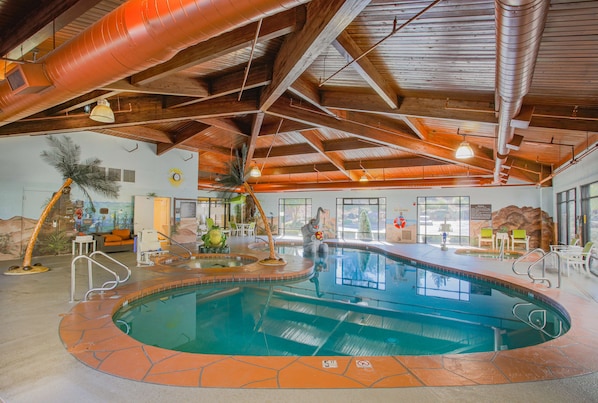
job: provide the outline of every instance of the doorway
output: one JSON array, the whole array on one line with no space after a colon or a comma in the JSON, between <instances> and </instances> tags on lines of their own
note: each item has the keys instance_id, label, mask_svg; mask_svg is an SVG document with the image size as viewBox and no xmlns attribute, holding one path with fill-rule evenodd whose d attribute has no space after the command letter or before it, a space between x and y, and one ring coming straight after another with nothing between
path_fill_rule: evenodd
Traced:
<instances>
[{"instance_id":1,"label":"doorway","mask_svg":"<svg viewBox=\"0 0 598 403\"><path fill-rule=\"evenodd\" d=\"M171 218L170 216L171 206L171 199L166 197L135 196L134 215L134 232L137 233L144 229L154 229L170 237Z\"/></svg>"}]
</instances>

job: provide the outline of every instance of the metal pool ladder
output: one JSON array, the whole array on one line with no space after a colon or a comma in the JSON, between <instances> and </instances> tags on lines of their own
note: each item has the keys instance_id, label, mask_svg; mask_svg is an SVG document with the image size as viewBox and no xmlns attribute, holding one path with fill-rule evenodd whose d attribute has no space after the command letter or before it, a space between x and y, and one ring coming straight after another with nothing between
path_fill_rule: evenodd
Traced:
<instances>
[{"instance_id":1,"label":"metal pool ladder","mask_svg":"<svg viewBox=\"0 0 598 403\"><path fill-rule=\"evenodd\" d=\"M88 256L86 255L80 255L73 259L71 265L71 278L70 303L74 302L74 297L76 285L76 263L80 260L87 260L88 276L88 282L89 288L84 296L83 301L87 301L88 296L93 292L101 292L111 290L115 288L129 279L131 275L131 271L127 266L103 252L101 251L95 251ZM104 270L114 276L114 280L109 280L105 282L99 287L93 287L93 270L96 266ZM118 273L110 269L94 258L99 255L104 257L122 268L126 271L126 275L124 279L121 279Z\"/></svg>"},{"instance_id":2,"label":"metal pool ladder","mask_svg":"<svg viewBox=\"0 0 598 403\"><path fill-rule=\"evenodd\" d=\"M560 255L553 251L546 253L542 248L537 248L521 256L513 262L512 266L512 270L515 274L520 275L526 275L534 282L539 281L548 283L548 288L552 287L552 283L546 276L546 259L549 257L556 256L557 260L557 283L556 288L560 288L561 282L561 272ZM538 259L532 262L528 267L526 272L518 272L516 269L516 265L524 259L534 253L540 253L541 255ZM538 263L542 263L542 277L536 277L532 274L532 270Z\"/></svg>"}]
</instances>

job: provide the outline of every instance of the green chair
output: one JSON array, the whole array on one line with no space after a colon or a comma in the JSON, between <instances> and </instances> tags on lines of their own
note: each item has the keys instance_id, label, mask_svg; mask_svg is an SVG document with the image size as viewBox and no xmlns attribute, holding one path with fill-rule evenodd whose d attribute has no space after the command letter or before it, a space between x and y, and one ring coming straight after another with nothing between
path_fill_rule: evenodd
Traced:
<instances>
[{"instance_id":1,"label":"green chair","mask_svg":"<svg viewBox=\"0 0 598 403\"><path fill-rule=\"evenodd\" d=\"M489 243L494 250L496 248L495 241L495 235L492 228L482 228L479 235L478 236L478 247L481 248L483 243L484 244Z\"/></svg>"},{"instance_id":2,"label":"green chair","mask_svg":"<svg viewBox=\"0 0 598 403\"><path fill-rule=\"evenodd\" d=\"M511 250L514 250L516 242L518 244L524 244L525 246L525 251L529 250L529 244L530 236L526 234L526 230L521 229L517 229L512 231L511 238Z\"/></svg>"},{"instance_id":3,"label":"green chair","mask_svg":"<svg viewBox=\"0 0 598 403\"><path fill-rule=\"evenodd\" d=\"M207 230L208 232L214 225L214 220L212 218L208 217L206 220Z\"/></svg>"}]
</instances>

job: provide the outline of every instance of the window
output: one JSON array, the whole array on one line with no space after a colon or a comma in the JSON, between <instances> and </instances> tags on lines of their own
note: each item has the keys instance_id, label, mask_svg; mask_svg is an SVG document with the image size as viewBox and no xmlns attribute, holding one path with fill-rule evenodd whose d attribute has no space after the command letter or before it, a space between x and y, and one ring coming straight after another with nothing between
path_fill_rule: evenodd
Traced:
<instances>
[{"instance_id":1,"label":"window","mask_svg":"<svg viewBox=\"0 0 598 403\"><path fill-rule=\"evenodd\" d=\"M115 168L108 168L108 170L107 179L113 181L121 181L121 169Z\"/></svg>"},{"instance_id":2,"label":"window","mask_svg":"<svg viewBox=\"0 0 598 403\"><path fill-rule=\"evenodd\" d=\"M576 236L577 232L576 225L576 189L574 188L556 194L557 195L558 244L569 244L571 239Z\"/></svg>"},{"instance_id":3,"label":"window","mask_svg":"<svg viewBox=\"0 0 598 403\"><path fill-rule=\"evenodd\" d=\"M417 202L418 223L417 228L417 238L419 243L428 243L441 244L444 224L446 224L447 231L447 244L465 245L469 245L469 225L470 199L466 196L454 196L450 197L418 197Z\"/></svg>"},{"instance_id":4,"label":"window","mask_svg":"<svg viewBox=\"0 0 598 403\"><path fill-rule=\"evenodd\" d=\"M123 169L123 182L127 182L134 183L135 181L135 172L136 171L132 170Z\"/></svg>"},{"instance_id":5,"label":"window","mask_svg":"<svg viewBox=\"0 0 598 403\"><path fill-rule=\"evenodd\" d=\"M582 239L583 243L591 241L595 243L598 242L598 182L594 182L594 183L587 185L581 187L581 214L582 218L581 222L582 228Z\"/></svg>"},{"instance_id":6,"label":"window","mask_svg":"<svg viewBox=\"0 0 598 403\"><path fill-rule=\"evenodd\" d=\"M338 221L337 234L338 238L349 240L355 239L368 240L385 240L386 198L337 198L337 213Z\"/></svg>"},{"instance_id":7,"label":"window","mask_svg":"<svg viewBox=\"0 0 598 403\"><path fill-rule=\"evenodd\" d=\"M227 227L230 204L225 202L223 199L215 198L197 198L197 210L196 212L199 224L205 224L208 217L212 218L214 220L214 224L222 228L226 228Z\"/></svg>"},{"instance_id":8,"label":"window","mask_svg":"<svg viewBox=\"0 0 598 403\"><path fill-rule=\"evenodd\" d=\"M312 202L310 198L284 198L279 200L279 234L287 236L301 236L301 228L312 218Z\"/></svg>"}]
</instances>

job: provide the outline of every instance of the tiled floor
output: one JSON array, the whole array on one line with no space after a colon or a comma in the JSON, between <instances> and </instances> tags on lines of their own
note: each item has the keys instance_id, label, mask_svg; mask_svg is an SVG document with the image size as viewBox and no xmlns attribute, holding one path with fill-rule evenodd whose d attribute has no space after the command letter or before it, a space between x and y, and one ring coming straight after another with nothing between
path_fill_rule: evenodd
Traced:
<instances>
[{"instance_id":1,"label":"tiled floor","mask_svg":"<svg viewBox=\"0 0 598 403\"><path fill-rule=\"evenodd\" d=\"M540 346L504 352L455 356L367 358L373 368L360 368L353 358L337 358L338 368L322 368L322 358L258 358L188 355L142 345L122 334L116 334L110 316L121 295L136 293L150 284L164 284L175 281L175 274L135 267L135 256L129 253L111 254L132 268L133 275L129 283L118 288L119 298L106 297L82 304L69 303L71 256L47 257L36 259L52 268L46 273L24 276L0 276L0 402L161 402L181 401L240 402L386 402L392 401L425 402L526 402L598 401L598 360L596 352L597 324L598 278L575 273L563 279L563 288L549 289L515 277L511 271L511 261L502 262L459 255L426 245L396 245L388 247L405 256L509 280L542 292L564 306L572 316L572 328L564 337ZM76 273L79 300L86 281L86 269ZM18 262L8 261L4 269Z\"/></svg>"},{"instance_id":2,"label":"tiled floor","mask_svg":"<svg viewBox=\"0 0 598 403\"><path fill-rule=\"evenodd\" d=\"M142 344L123 334L112 322L111 316L123 303L161 290L199 283L220 282L229 278L266 281L306 276L311 272L302 259L289 257L287 265L279 269L266 268L199 275L181 275L171 271L169 279L165 282L163 278L148 280L120 287L103 295L96 294L90 301L77 304L61 321L60 336L68 351L85 364L100 371L133 380L168 385L205 387L248 388L390 388L421 386L451 386L501 384L554 379L598 372L598 360L594 359L594 353L598 348L598 338L589 336L598 333L598 322L585 320L593 315L595 304L581 298L497 273L490 273L495 277L510 281L558 300L571 315L572 326L569 332L555 340L532 347L488 353L431 356L351 357L269 357L206 355L176 352ZM490 274L476 268L476 273L483 275ZM392 250L397 248L390 245L383 249ZM334 360L337 366L330 366L330 360ZM170 271L159 267L160 272Z\"/></svg>"}]
</instances>

